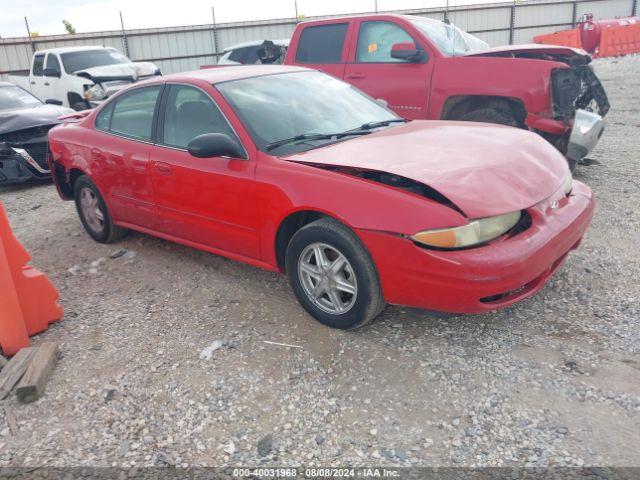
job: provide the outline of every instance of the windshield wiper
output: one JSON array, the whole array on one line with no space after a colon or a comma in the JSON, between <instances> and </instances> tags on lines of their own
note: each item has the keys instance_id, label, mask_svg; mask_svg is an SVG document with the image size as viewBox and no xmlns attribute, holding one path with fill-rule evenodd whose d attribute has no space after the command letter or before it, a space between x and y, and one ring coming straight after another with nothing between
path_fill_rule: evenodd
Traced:
<instances>
[{"instance_id":1,"label":"windshield wiper","mask_svg":"<svg viewBox=\"0 0 640 480\"><path fill-rule=\"evenodd\" d=\"M311 140L329 140L334 138L339 139L347 136L356 135L365 135L372 132L359 130L349 131L336 133L316 134L302 134L289 138L269 143L265 147L265 151L270 151L281 146L288 144Z\"/></svg>"},{"instance_id":2,"label":"windshield wiper","mask_svg":"<svg viewBox=\"0 0 640 480\"><path fill-rule=\"evenodd\" d=\"M391 119L382 121L370 122L364 124L359 127L359 130L369 130L380 127L387 126L392 123L405 123L408 121L405 119L398 118L396 119Z\"/></svg>"}]
</instances>

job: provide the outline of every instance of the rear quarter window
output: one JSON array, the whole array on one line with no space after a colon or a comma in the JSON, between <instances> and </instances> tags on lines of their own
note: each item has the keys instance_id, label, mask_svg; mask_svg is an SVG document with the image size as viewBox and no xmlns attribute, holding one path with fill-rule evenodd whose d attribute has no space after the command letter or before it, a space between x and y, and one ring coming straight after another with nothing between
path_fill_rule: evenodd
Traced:
<instances>
[{"instance_id":1,"label":"rear quarter window","mask_svg":"<svg viewBox=\"0 0 640 480\"><path fill-rule=\"evenodd\" d=\"M298 45L296 55L296 62L300 63L315 64L320 64L341 63L343 48L348 27L348 23L339 23L306 27L302 31Z\"/></svg>"}]
</instances>

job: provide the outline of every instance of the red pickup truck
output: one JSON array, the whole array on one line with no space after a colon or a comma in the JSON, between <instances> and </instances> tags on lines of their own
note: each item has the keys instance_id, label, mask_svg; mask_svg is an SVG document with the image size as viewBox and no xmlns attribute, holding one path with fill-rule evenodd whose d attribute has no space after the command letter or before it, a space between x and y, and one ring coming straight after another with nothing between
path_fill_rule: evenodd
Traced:
<instances>
[{"instance_id":1,"label":"red pickup truck","mask_svg":"<svg viewBox=\"0 0 640 480\"><path fill-rule=\"evenodd\" d=\"M582 50L565 47L538 45L525 45L488 48L487 44L452 25L423 17L385 14L331 19L300 23L294 32L284 63L316 68L354 85L376 99L382 101L398 114L409 119L440 119L487 122L509 125L535 131L554 145L567 157L571 170L595 146L604 128L603 117L609 109L606 93L590 65L591 57Z\"/></svg>"}]
</instances>

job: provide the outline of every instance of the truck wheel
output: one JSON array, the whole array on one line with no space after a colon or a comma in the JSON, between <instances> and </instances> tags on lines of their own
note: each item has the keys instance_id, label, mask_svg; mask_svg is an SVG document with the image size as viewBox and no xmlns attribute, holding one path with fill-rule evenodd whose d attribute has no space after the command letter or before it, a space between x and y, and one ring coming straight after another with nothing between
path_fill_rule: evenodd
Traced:
<instances>
[{"instance_id":1,"label":"truck wheel","mask_svg":"<svg viewBox=\"0 0 640 480\"><path fill-rule=\"evenodd\" d=\"M101 243L110 243L124 237L129 230L115 225L104 200L98 189L88 176L82 175L75 181L74 192L75 202L78 214L85 229L93 239Z\"/></svg>"},{"instance_id":2,"label":"truck wheel","mask_svg":"<svg viewBox=\"0 0 640 480\"><path fill-rule=\"evenodd\" d=\"M508 111L491 108L484 108L476 110L467 113L460 118L460 120L465 121L488 123L492 123L516 127L519 127L518 123L512 113Z\"/></svg>"},{"instance_id":3,"label":"truck wheel","mask_svg":"<svg viewBox=\"0 0 640 480\"><path fill-rule=\"evenodd\" d=\"M384 304L380 284L374 264L370 256L356 235L345 226L330 218L322 218L303 227L295 233L288 245L285 258L287 275L295 295L307 312L323 324L340 329L350 329L362 326L374 319L382 311Z\"/></svg>"}]
</instances>

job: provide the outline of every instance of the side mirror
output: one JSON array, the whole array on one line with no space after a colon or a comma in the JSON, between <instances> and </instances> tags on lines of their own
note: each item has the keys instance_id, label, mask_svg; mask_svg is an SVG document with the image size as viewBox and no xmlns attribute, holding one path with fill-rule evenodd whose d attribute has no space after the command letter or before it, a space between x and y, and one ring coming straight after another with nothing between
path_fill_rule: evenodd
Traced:
<instances>
[{"instance_id":1,"label":"side mirror","mask_svg":"<svg viewBox=\"0 0 640 480\"><path fill-rule=\"evenodd\" d=\"M411 63L416 63L421 61L424 57L424 53L417 49L416 45L412 42L404 42L400 43L397 43L392 46L391 53L391 58L399 59Z\"/></svg>"},{"instance_id":2,"label":"side mirror","mask_svg":"<svg viewBox=\"0 0 640 480\"><path fill-rule=\"evenodd\" d=\"M188 152L193 156L199 158L204 158L219 157L244 158L244 153L240 145L236 141L226 134L214 133L206 133L198 136L190 141L187 147Z\"/></svg>"},{"instance_id":3,"label":"side mirror","mask_svg":"<svg viewBox=\"0 0 640 480\"><path fill-rule=\"evenodd\" d=\"M59 78L61 77L61 73L59 69L55 68L45 68L43 71L43 75L47 77L54 77Z\"/></svg>"}]
</instances>

